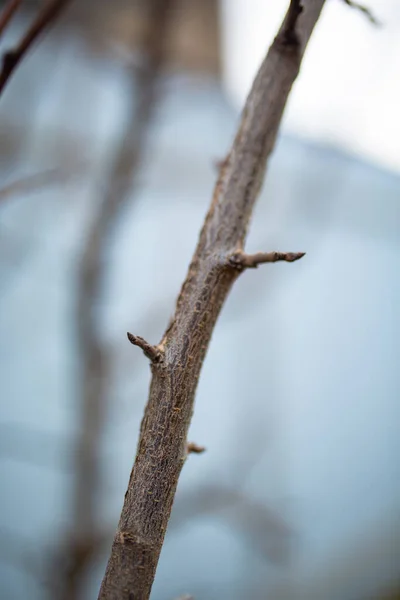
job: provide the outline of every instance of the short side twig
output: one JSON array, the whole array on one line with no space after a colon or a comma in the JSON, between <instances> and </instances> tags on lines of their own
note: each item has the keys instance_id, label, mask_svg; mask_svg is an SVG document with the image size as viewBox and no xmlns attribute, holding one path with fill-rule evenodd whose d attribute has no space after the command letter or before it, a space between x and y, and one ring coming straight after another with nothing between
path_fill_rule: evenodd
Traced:
<instances>
[{"instance_id":1,"label":"short side twig","mask_svg":"<svg viewBox=\"0 0 400 600\"><path fill-rule=\"evenodd\" d=\"M22 38L20 42L15 48L8 51L3 55L2 66L0 73L0 94L1 94L16 68L30 48L42 33L47 29L60 13L63 8L68 4L69 0L54 0L51 2L47 2L44 6L42 10Z\"/></svg>"},{"instance_id":2,"label":"short side twig","mask_svg":"<svg viewBox=\"0 0 400 600\"><path fill-rule=\"evenodd\" d=\"M155 363L160 361L162 357L162 353L159 348L150 344L140 336L135 336L129 332L127 332L128 339L132 344L137 346L142 349L143 353L153 362Z\"/></svg>"},{"instance_id":3,"label":"short side twig","mask_svg":"<svg viewBox=\"0 0 400 600\"><path fill-rule=\"evenodd\" d=\"M199 454L205 452L206 448L204 446L200 446L193 442L188 442L187 445L187 452L188 454L193 453Z\"/></svg>"},{"instance_id":4,"label":"short side twig","mask_svg":"<svg viewBox=\"0 0 400 600\"><path fill-rule=\"evenodd\" d=\"M266 253L260 252L253 254L247 254L244 252L240 251L233 254L229 259L230 264L234 267L240 270L247 268L257 268L260 264L269 263L273 263L281 261L288 262L295 262L305 256L305 252L299 252L295 253L291 252L275 252L277 251Z\"/></svg>"}]
</instances>

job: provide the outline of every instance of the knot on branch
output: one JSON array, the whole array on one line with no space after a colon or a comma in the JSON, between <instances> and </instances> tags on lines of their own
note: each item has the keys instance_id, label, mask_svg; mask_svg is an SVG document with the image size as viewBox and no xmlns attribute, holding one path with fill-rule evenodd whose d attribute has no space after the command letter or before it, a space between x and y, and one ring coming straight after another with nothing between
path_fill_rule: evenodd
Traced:
<instances>
[{"instance_id":1,"label":"knot on branch","mask_svg":"<svg viewBox=\"0 0 400 600\"><path fill-rule=\"evenodd\" d=\"M163 353L159 347L150 344L140 336L135 336L129 332L127 332L128 339L132 344L141 348L143 352L150 361L154 364L160 363L163 357Z\"/></svg>"},{"instance_id":2,"label":"knot on branch","mask_svg":"<svg viewBox=\"0 0 400 600\"><path fill-rule=\"evenodd\" d=\"M261 252L253 254L247 254L241 251L238 251L229 257L229 264L233 267L241 271L247 268L257 268L260 264L280 262L280 261L287 262L294 262L302 258L305 254L305 252L299 252L295 253L291 252L273 252L265 253Z\"/></svg>"}]
</instances>

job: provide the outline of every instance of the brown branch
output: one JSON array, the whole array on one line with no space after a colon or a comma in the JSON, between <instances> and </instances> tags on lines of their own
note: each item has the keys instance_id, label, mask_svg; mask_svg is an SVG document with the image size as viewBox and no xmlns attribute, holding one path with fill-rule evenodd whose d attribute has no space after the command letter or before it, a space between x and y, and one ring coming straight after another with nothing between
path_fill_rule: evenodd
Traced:
<instances>
[{"instance_id":1,"label":"brown branch","mask_svg":"<svg viewBox=\"0 0 400 600\"><path fill-rule=\"evenodd\" d=\"M149 397L141 427L138 448L111 554L99 594L99 600L148 600L150 593L169 518L180 473L186 458L185 449L188 429L193 411L195 394L202 365L218 315L232 285L241 272L230 263L231 254L242 250L251 214L263 181L267 160L273 149L284 109L293 83L297 76L305 48L324 4L324 0L304 0L302 15L296 8L300 3L292 1L287 15L256 77L244 109L239 129L228 157L220 172L212 200L189 271L178 298L175 315L160 344L164 352L163 361L153 366Z\"/></svg>"},{"instance_id":2,"label":"brown branch","mask_svg":"<svg viewBox=\"0 0 400 600\"><path fill-rule=\"evenodd\" d=\"M240 251L233 254L230 258L230 263L235 267L241 270L248 268L257 268L260 264L269 263L273 263L281 261L290 262L294 262L302 258L306 254L303 252L292 253L288 252L283 253L274 251L274 252L263 253L261 252L250 255Z\"/></svg>"},{"instance_id":3,"label":"brown branch","mask_svg":"<svg viewBox=\"0 0 400 600\"><path fill-rule=\"evenodd\" d=\"M10 0L5 6L3 11L0 16L0 38L9 23L15 13L18 9L20 5L22 0Z\"/></svg>"},{"instance_id":4,"label":"brown branch","mask_svg":"<svg viewBox=\"0 0 400 600\"><path fill-rule=\"evenodd\" d=\"M368 7L364 6L364 5L359 3L352 0L343 0L345 4L346 4L350 7L360 11L366 16L371 23L377 26L381 26L381 23L373 14Z\"/></svg>"},{"instance_id":5,"label":"brown branch","mask_svg":"<svg viewBox=\"0 0 400 600\"><path fill-rule=\"evenodd\" d=\"M64 7L68 4L69 0L54 0L50 2L46 2L43 8L16 47L8 51L3 55L2 66L0 73L0 96L18 65L22 60L36 40L48 29L61 12Z\"/></svg>"}]
</instances>

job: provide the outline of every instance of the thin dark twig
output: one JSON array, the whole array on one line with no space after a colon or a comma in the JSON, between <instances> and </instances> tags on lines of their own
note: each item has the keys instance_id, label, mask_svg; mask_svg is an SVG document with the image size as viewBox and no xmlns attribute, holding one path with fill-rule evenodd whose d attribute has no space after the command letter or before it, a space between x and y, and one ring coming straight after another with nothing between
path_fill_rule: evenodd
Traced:
<instances>
[{"instance_id":1,"label":"thin dark twig","mask_svg":"<svg viewBox=\"0 0 400 600\"><path fill-rule=\"evenodd\" d=\"M0 36L2 35L8 24L11 19L20 6L22 0L10 0L5 6L3 11L0 16Z\"/></svg>"},{"instance_id":2,"label":"thin dark twig","mask_svg":"<svg viewBox=\"0 0 400 600\"><path fill-rule=\"evenodd\" d=\"M373 14L369 8L364 5L359 3L352 0L343 0L345 4L346 4L350 7L360 11L366 16L371 23L377 26L381 26L382 24Z\"/></svg>"},{"instance_id":3,"label":"thin dark twig","mask_svg":"<svg viewBox=\"0 0 400 600\"><path fill-rule=\"evenodd\" d=\"M64 7L68 4L69 0L53 0L52 2L46 3L42 10L38 15L26 32L19 43L16 47L8 51L3 55L2 66L0 73L0 94L2 93L16 68L33 44L49 27L59 14Z\"/></svg>"}]
</instances>

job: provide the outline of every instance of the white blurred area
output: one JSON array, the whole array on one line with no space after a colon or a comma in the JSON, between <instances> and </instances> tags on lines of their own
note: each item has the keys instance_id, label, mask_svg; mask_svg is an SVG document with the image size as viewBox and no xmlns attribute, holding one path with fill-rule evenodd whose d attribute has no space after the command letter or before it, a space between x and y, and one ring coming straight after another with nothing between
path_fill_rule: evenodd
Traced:
<instances>
[{"instance_id":1,"label":"white blurred area","mask_svg":"<svg viewBox=\"0 0 400 600\"><path fill-rule=\"evenodd\" d=\"M381 23L380 27L374 27L362 13L345 5L341 0L328 0L310 42L299 78L290 97L284 121L284 130L316 142L335 146L394 170L400 171L400 2L396 0L365 0L364 4ZM242 107L255 73L282 20L288 4L285 0L221 0L222 45L224 81L230 97L238 108Z\"/></svg>"}]
</instances>

